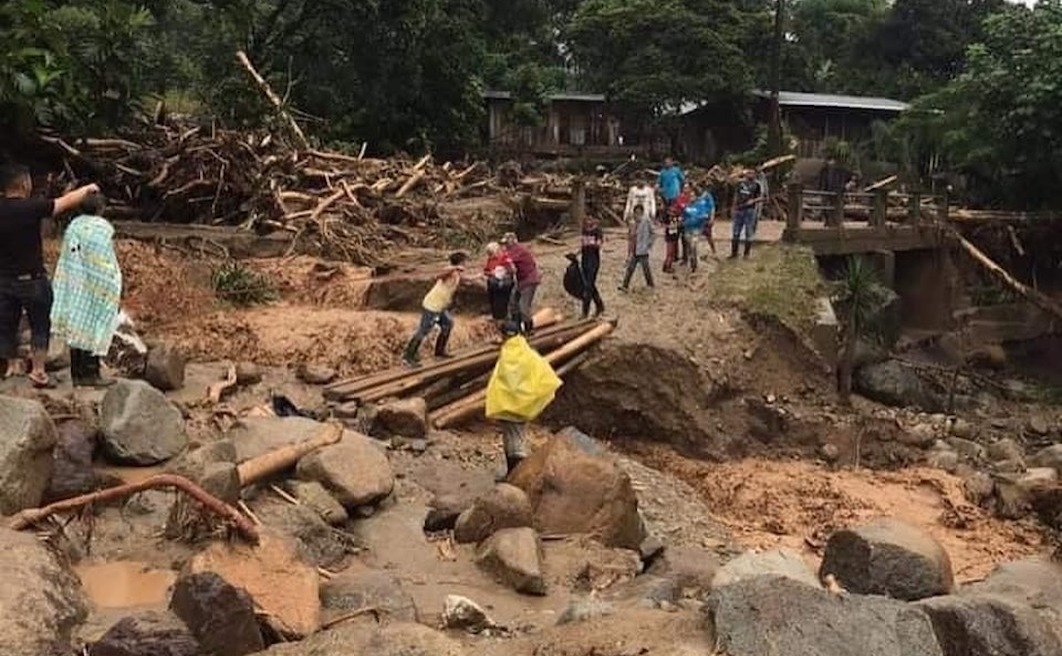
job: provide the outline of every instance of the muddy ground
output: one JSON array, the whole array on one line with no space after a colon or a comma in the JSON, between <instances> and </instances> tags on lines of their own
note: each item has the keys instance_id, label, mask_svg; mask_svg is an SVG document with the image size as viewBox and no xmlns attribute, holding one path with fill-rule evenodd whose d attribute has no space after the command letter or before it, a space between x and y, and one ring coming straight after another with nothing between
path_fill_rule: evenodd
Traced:
<instances>
[{"instance_id":1,"label":"muddy ground","mask_svg":"<svg viewBox=\"0 0 1062 656\"><path fill-rule=\"evenodd\" d=\"M650 530L668 546L690 545L715 551L723 559L743 548L792 547L815 565L832 530L876 517L893 516L923 527L947 547L959 582L980 579L998 563L1045 551L1047 541L1035 520L1003 521L964 498L962 477L923 466L923 451L893 439L859 446L856 421L883 410L861 400L853 411L836 406L831 375L800 332L820 289L794 281L781 246L762 247L748 261L726 262L705 252L700 272L663 275L655 259L656 290L645 289L639 273L629 293L617 291L626 247L619 235L609 235L599 287L618 328L583 371L571 376L535 439L570 423L612 444L634 482ZM192 360L185 389L171 395L188 413L196 441L205 442L279 390L303 407L322 406L320 388L299 384L293 372L300 363L322 364L351 376L394 366L413 326L430 261L379 282L365 269L300 257L244 262L274 280L281 298L269 304L239 309L217 299L209 286L214 262L180 250L135 242L118 244L126 284L126 306L147 339L162 339L180 346ZM432 496L489 489L501 457L496 429L484 422L459 431L433 433L425 451L395 450L391 458L399 483L393 506L359 522L347 548L336 542L328 569L375 567L394 573L411 591L423 619L439 613L446 594L464 594L487 606L500 622L538 629L536 654L597 653L549 649L552 627L570 599L565 593L530 601L498 587L448 545L428 544L420 526ZM163 606L174 571L190 554L184 545L158 538L168 500L165 493L142 494L135 511L109 509L93 523L79 570L96 608L81 637L91 639L133 608ZM1002 401L970 419L992 427L983 437L1010 436L1030 413L1059 425L1053 407ZM229 361L262 364L266 379L213 408L201 403L207 386L222 376ZM536 244L545 279L538 302L576 314L575 304L560 289L568 246ZM483 341L492 329L477 311L475 289L465 293L453 342L455 348ZM699 631L680 617L659 632L698 647ZM586 559L583 545L547 543L547 560ZM575 633L612 632L616 627L594 621L570 630L561 642L584 639ZM758 277L782 281L770 289L750 291L744 282ZM149 474L150 470L110 470L127 480ZM72 393L64 383L51 397L68 400ZM989 414L1011 421L989 422ZM99 398L80 391L80 400Z\"/></svg>"}]
</instances>

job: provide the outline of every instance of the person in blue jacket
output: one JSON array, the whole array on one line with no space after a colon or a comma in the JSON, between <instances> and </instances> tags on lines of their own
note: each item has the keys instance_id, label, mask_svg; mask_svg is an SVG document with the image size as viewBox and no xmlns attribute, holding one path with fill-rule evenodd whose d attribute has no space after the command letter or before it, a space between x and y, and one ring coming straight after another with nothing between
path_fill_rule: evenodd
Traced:
<instances>
[{"instance_id":1,"label":"person in blue jacket","mask_svg":"<svg viewBox=\"0 0 1062 656\"><path fill-rule=\"evenodd\" d=\"M706 191L684 209L682 221L684 229L683 239L689 256L690 271L694 273L697 269L698 260L696 239L700 235L706 235L713 255L715 252L714 241L711 236L711 224L714 218L715 208L714 198L710 191Z\"/></svg>"}]
</instances>

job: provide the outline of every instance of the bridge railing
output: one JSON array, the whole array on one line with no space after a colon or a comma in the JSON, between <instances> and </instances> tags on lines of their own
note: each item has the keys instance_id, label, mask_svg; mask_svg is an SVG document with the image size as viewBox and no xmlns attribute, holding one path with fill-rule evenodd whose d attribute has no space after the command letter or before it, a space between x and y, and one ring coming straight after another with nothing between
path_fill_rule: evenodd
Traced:
<instances>
[{"instance_id":1,"label":"bridge railing","mask_svg":"<svg viewBox=\"0 0 1062 656\"><path fill-rule=\"evenodd\" d=\"M841 228L846 221L866 221L869 227L883 227L889 224L915 225L932 220L946 220L948 216L948 199L946 195L923 194L918 191L904 193L885 189L840 193L805 189L798 182L787 186L787 233L794 235L801 229L805 221L817 221L827 228Z\"/></svg>"}]
</instances>

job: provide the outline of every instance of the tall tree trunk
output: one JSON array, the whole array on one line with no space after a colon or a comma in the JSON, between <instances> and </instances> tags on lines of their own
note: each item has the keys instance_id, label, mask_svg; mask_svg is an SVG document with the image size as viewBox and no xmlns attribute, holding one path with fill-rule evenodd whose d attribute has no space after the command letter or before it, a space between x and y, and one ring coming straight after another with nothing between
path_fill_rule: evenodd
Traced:
<instances>
[{"instance_id":1,"label":"tall tree trunk","mask_svg":"<svg viewBox=\"0 0 1062 656\"><path fill-rule=\"evenodd\" d=\"M779 97L782 73L781 68L781 54L784 37L784 20L785 4L784 0L777 0L775 14L774 33L771 52L770 71L770 110L768 132L768 153L772 158L782 154L782 142Z\"/></svg>"}]
</instances>

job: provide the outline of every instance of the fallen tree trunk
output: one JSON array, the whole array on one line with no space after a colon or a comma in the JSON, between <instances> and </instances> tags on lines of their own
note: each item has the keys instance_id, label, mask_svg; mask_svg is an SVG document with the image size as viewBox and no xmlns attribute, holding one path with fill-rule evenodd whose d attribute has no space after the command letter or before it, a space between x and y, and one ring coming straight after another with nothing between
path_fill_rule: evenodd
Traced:
<instances>
[{"instance_id":1,"label":"fallen tree trunk","mask_svg":"<svg viewBox=\"0 0 1062 656\"><path fill-rule=\"evenodd\" d=\"M118 486L60 501L41 508L23 510L10 521L9 528L16 530L23 530L55 514L76 510L99 503L104 503L124 498L149 489L169 487L179 490L198 502L201 506L216 515L232 523L246 540L253 544L258 544L259 536L254 524L236 509L223 501L213 496L191 481L183 477L170 474L163 474L150 477L140 482Z\"/></svg>"},{"instance_id":2,"label":"fallen tree trunk","mask_svg":"<svg viewBox=\"0 0 1062 656\"><path fill-rule=\"evenodd\" d=\"M1052 299L1037 290L1033 289L1016 279L973 244L967 240L956 230L950 230L962 247L974 260L980 264L1002 283L1016 293L1057 319L1062 319L1062 307Z\"/></svg>"},{"instance_id":3,"label":"fallen tree trunk","mask_svg":"<svg viewBox=\"0 0 1062 656\"><path fill-rule=\"evenodd\" d=\"M238 471L241 487L246 487L292 467L303 457L321 448L337 443L342 440L343 428L340 424L328 424L318 436L310 440L287 446L246 461L238 466Z\"/></svg>"},{"instance_id":4,"label":"fallen tree trunk","mask_svg":"<svg viewBox=\"0 0 1062 656\"><path fill-rule=\"evenodd\" d=\"M552 366L576 355L573 361L580 360L575 364L562 366L556 370L558 376L568 373L582 362L580 354L588 348L608 335L615 327L613 322L601 324L576 338L546 356L546 359ZM485 408L486 396L486 387L441 409L431 417L432 424L435 428L440 429L451 427L473 416Z\"/></svg>"}]
</instances>

